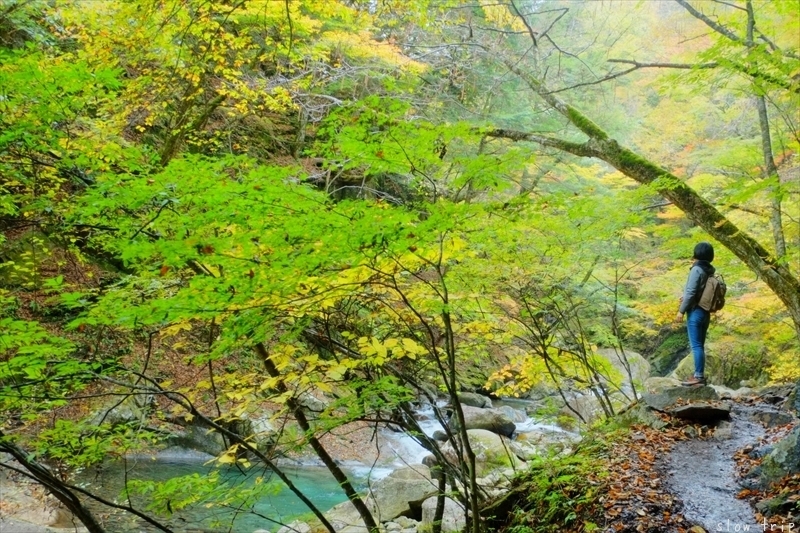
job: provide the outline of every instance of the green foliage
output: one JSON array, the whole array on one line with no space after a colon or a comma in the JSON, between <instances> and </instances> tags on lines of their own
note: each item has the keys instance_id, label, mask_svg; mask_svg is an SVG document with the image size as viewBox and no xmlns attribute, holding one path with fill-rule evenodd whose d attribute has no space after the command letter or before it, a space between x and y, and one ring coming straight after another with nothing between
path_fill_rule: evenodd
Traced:
<instances>
[{"instance_id":1,"label":"green foliage","mask_svg":"<svg viewBox=\"0 0 800 533\"><path fill-rule=\"evenodd\" d=\"M660 329L686 272L674 262L702 235L670 208L654 210L662 191L698 190L712 203L745 206L729 216L758 238L770 234L758 212L781 193L774 178L758 180L757 130L744 119L750 109L737 98L743 83L724 78L712 99L674 85L657 94L646 78L617 78L614 94L594 82L566 109L567 119L608 146L625 162L652 171L650 160L616 148L603 131L621 139L645 127L659 134L639 138L647 153L661 156L672 173L635 192L632 181L599 165L586 165L482 136L486 124L560 136L565 117L524 97L522 80L509 81L505 60L517 54L520 68L567 87L594 79L611 53L631 54L652 46L648 25L631 24L628 36L601 26L613 3L571 5L563 27L548 8L536 14L549 36L531 51L526 26L507 6L485 4L451 10L449 2L229 2L132 0L128 2L26 2L0 8L0 328L0 408L9 415L2 428L43 456L75 468L153 442L153 435L126 424L96 426L57 418L66 404L76 413L92 407L78 393L90 386L100 394L156 393L159 405L148 422L158 425L200 413L238 431L247 417L270 407L276 421L316 394L333 398L305 429L289 428L259 449L277 455L351 421L401 414L420 382L477 388L490 373L497 391L521 395L548 382L586 389L623 384L620 374L598 355L598 348L646 341ZM527 479L536 523L520 514L516 529L545 532L582 519L598 494L583 482L594 467L591 454L538 460ZM731 380L776 360L776 353L796 354L796 341L781 321L774 299L742 282L732 286L731 311L711 334L763 339L768 349L744 345L726 367ZM207 478L196 476L161 483L135 482L128 489L161 516L199 505L247 506L275 488L265 478L246 488L219 483L221 469ZM705 56L770 93L776 106L787 105L775 88L797 76L794 58L761 45L745 50L715 41ZM571 55L554 44L566 38L577 43L606 42L610 48ZM794 360L779 360L769 370L777 380L796 375ZM745 270L720 249L716 263L741 280ZM219 463L245 466L237 444L219 457ZM692 129L677 119L691 107ZM746 316L747 304L757 304L758 316ZM58 420L43 429L43 412ZM636 13L655 17L645 2ZM398 46L404 36L415 46Z\"/></svg>"},{"instance_id":2,"label":"green foliage","mask_svg":"<svg viewBox=\"0 0 800 533\"><path fill-rule=\"evenodd\" d=\"M569 527L574 528L576 524L583 523L583 530L590 531L597 527L591 522L600 509L599 497L603 495L602 481L607 475L601 465L605 456L609 437L605 436L593 441L572 454L561 456L545 456L535 459L529 463L529 469L521 475L520 481L526 495L525 500L519 504L512 517L508 530L520 533L536 533L557 532Z\"/></svg>"},{"instance_id":3,"label":"green foliage","mask_svg":"<svg viewBox=\"0 0 800 533\"><path fill-rule=\"evenodd\" d=\"M333 112L326 118L318 132L318 141L311 153L327 161L329 172L350 177L326 185L329 190L341 185L386 175L399 176L402 185L424 197L446 197L461 199L464 190L504 190L510 185L509 177L517 173L526 162L518 148L501 153L494 152L482 153L478 147L480 134L467 123L435 124L417 115L412 107L400 99L372 97L360 100ZM400 200L409 200L408 195L401 195Z\"/></svg>"},{"instance_id":4,"label":"green foliage","mask_svg":"<svg viewBox=\"0 0 800 533\"><path fill-rule=\"evenodd\" d=\"M124 452L131 449L133 444L147 440L149 435L129 425L118 425L113 428L107 425L98 426L90 422L77 423L69 420L56 420L51 428L44 429L39 433L36 445L38 454L53 460L67 467L84 467L100 463L119 456Z\"/></svg>"},{"instance_id":5,"label":"green foliage","mask_svg":"<svg viewBox=\"0 0 800 533\"><path fill-rule=\"evenodd\" d=\"M6 0L0 6L0 46L12 48L21 46L31 41L40 43L53 44L52 35L49 33L44 15L47 5L46 1L36 0L22 2L11 0Z\"/></svg>"},{"instance_id":6,"label":"green foliage","mask_svg":"<svg viewBox=\"0 0 800 533\"><path fill-rule=\"evenodd\" d=\"M89 378L86 374L91 371L91 366L72 358L76 346L68 339L52 333L35 321L16 318L15 301L6 291L0 291L0 404L5 412L12 412L30 417L64 403L63 395L65 391L79 389Z\"/></svg>"}]
</instances>

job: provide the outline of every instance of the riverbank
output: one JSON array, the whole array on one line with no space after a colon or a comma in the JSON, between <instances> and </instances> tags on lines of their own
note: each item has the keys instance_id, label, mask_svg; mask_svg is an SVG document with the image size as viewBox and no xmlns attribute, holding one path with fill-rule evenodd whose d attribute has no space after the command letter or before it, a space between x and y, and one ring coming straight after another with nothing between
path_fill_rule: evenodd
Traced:
<instances>
[{"instance_id":1,"label":"riverbank","mask_svg":"<svg viewBox=\"0 0 800 533\"><path fill-rule=\"evenodd\" d=\"M569 476L577 465L584 464L587 469L574 484L557 487L559 491L573 491L574 504L564 507L565 516L549 515L551 530L544 525L532 531L579 532L591 523L609 532L669 531L686 532L715 531L720 524L748 524L753 531L763 523L788 526L793 523L791 511L764 516L751 507L800 486L800 476L794 486L790 478L768 489L742 489L747 472L752 471L775 442L786 435L797 421L789 414L756 394L722 402L730 405L731 420L712 424L686 420L658 411L652 412L649 426L633 416L628 429L615 431L604 452L592 456L582 444L577 445L577 453L543 458L530 462L532 477L543 471L550 478L561 469ZM45 512L60 506L39 487L15 475L5 477L0 507L0 515L5 521L1 533L55 533L76 530L76 526ZM330 454L342 465L366 468L377 465L388 465L410 451L406 449L397 454L392 446L409 443L411 438L397 434L398 442L387 443L388 430L364 423L356 423L325 434L322 439ZM287 464L319 464L314 456L303 455L287 459ZM266 529L260 525L242 529L247 532ZM390 472L395 467L375 469Z\"/></svg>"}]
</instances>

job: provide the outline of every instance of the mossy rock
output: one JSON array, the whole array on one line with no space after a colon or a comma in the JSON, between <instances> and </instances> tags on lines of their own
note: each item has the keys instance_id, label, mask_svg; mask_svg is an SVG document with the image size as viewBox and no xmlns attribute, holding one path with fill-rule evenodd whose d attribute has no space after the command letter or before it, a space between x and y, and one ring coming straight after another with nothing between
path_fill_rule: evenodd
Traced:
<instances>
[{"instance_id":1,"label":"mossy rock","mask_svg":"<svg viewBox=\"0 0 800 533\"><path fill-rule=\"evenodd\" d=\"M705 364L705 376L708 383L720 385L724 384L725 380L723 363L720 358L707 352ZM694 359L691 353L682 359L671 376L682 381L687 379L694 374Z\"/></svg>"},{"instance_id":2,"label":"mossy rock","mask_svg":"<svg viewBox=\"0 0 800 533\"><path fill-rule=\"evenodd\" d=\"M689 343L687 334L685 329L681 329L667 335L649 358L653 375L658 376L665 376L674 370L681 360L685 357L689 350Z\"/></svg>"},{"instance_id":3,"label":"mossy rock","mask_svg":"<svg viewBox=\"0 0 800 533\"><path fill-rule=\"evenodd\" d=\"M765 458L761 466L761 480L764 486L768 485L775 482L785 476L793 474L800 473L800 426L796 428L776 444L774 448Z\"/></svg>"}]
</instances>

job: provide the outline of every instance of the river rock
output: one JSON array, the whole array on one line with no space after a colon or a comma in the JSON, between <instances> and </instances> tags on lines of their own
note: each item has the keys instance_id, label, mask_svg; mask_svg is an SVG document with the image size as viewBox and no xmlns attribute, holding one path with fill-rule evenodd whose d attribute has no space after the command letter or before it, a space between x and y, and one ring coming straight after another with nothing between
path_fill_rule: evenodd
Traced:
<instances>
[{"instance_id":1,"label":"river rock","mask_svg":"<svg viewBox=\"0 0 800 533\"><path fill-rule=\"evenodd\" d=\"M480 408L492 408L492 403L490 398L476 393L466 392L460 392L458 395L458 401L463 405Z\"/></svg>"},{"instance_id":2,"label":"river rock","mask_svg":"<svg viewBox=\"0 0 800 533\"><path fill-rule=\"evenodd\" d=\"M573 421L578 420L583 423L591 423L604 415L603 410L595 396L589 392L582 392L578 393L573 393L569 399L567 404L560 402L562 406L557 413L561 416L558 423L566 429L573 429L575 425Z\"/></svg>"},{"instance_id":3,"label":"river rock","mask_svg":"<svg viewBox=\"0 0 800 533\"><path fill-rule=\"evenodd\" d=\"M82 533L87 531L73 514L39 484L6 469L0 469L0 533L51 533L67 530L62 528L67 528L71 532ZM16 467L22 468L15 460L5 454L0 454L0 460L7 464L12 464Z\"/></svg>"},{"instance_id":4,"label":"river rock","mask_svg":"<svg viewBox=\"0 0 800 533\"><path fill-rule=\"evenodd\" d=\"M430 476L429 469L421 465L417 467L403 467L393 471L390 475L378 481L372 485L368 505L378 521L382 522L394 519L401 515L409 516L414 508L418 509L422 502L431 495L436 493L437 488Z\"/></svg>"},{"instance_id":5,"label":"river rock","mask_svg":"<svg viewBox=\"0 0 800 533\"><path fill-rule=\"evenodd\" d=\"M491 431L479 429L467 430L469 441L476 458L476 477L485 477L494 470L508 468L517 470L524 467L525 463L515 455L510 446L508 440ZM445 458L452 464L457 464L458 460L455 449L450 442L441 448Z\"/></svg>"},{"instance_id":6,"label":"river rock","mask_svg":"<svg viewBox=\"0 0 800 533\"><path fill-rule=\"evenodd\" d=\"M5 516L0 517L0 532L7 533L87 533L88 529L82 526L72 527L68 529L56 528L38 525L28 522L18 520Z\"/></svg>"},{"instance_id":7,"label":"river rock","mask_svg":"<svg viewBox=\"0 0 800 533\"><path fill-rule=\"evenodd\" d=\"M524 461L528 461L537 458L541 455L541 452L535 444L529 440L517 440L508 442L509 449L520 459Z\"/></svg>"},{"instance_id":8,"label":"river rock","mask_svg":"<svg viewBox=\"0 0 800 533\"><path fill-rule=\"evenodd\" d=\"M493 409L486 409L467 406L462 406L462 410L464 414L466 430L478 429L490 431L503 436L511 436L516 429L516 425L503 412ZM458 419L454 412L450 420L450 424L454 431L458 431Z\"/></svg>"},{"instance_id":9,"label":"river rock","mask_svg":"<svg viewBox=\"0 0 800 533\"><path fill-rule=\"evenodd\" d=\"M445 442L450 439L449 438L449 437L445 431L441 430L437 430L433 432L432 438L437 441L441 442Z\"/></svg>"},{"instance_id":10,"label":"river rock","mask_svg":"<svg viewBox=\"0 0 800 533\"><path fill-rule=\"evenodd\" d=\"M323 514L336 531L340 533L346 530L355 533L368 533L367 529L364 525L360 515L351 502L348 500L335 506Z\"/></svg>"},{"instance_id":11,"label":"river rock","mask_svg":"<svg viewBox=\"0 0 800 533\"><path fill-rule=\"evenodd\" d=\"M665 411L670 407L681 400L689 402L696 401L720 400L715 390L708 386L701 386L699 387L678 387L662 390L661 392L653 394L647 393L642 396L642 400L651 408L660 411Z\"/></svg>"},{"instance_id":12,"label":"river rock","mask_svg":"<svg viewBox=\"0 0 800 533\"><path fill-rule=\"evenodd\" d=\"M529 419L527 413L519 409L516 409L512 407L507 405L503 405L494 409L506 415L512 422L516 423L520 423L524 422Z\"/></svg>"},{"instance_id":13,"label":"river rock","mask_svg":"<svg viewBox=\"0 0 800 533\"><path fill-rule=\"evenodd\" d=\"M393 522L399 525L403 531L411 529L416 530L419 524L418 521L408 517L402 516L398 516Z\"/></svg>"},{"instance_id":14,"label":"river rock","mask_svg":"<svg viewBox=\"0 0 800 533\"><path fill-rule=\"evenodd\" d=\"M441 523L441 529L442 533L458 533L464 530L466 526L465 510L461 504L449 498L445 498L444 505L444 511ZM432 497L425 500L422 505L422 518L419 529L425 531L430 531L432 527L437 504L437 497Z\"/></svg>"}]
</instances>

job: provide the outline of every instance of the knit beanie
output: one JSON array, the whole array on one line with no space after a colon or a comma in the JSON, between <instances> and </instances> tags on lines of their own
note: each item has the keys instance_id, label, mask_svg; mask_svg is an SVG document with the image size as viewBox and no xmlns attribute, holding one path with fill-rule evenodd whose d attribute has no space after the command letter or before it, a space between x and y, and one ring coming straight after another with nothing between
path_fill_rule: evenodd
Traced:
<instances>
[{"instance_id":1,"label":"knit beanie","mask_svg":"<svg viewBox=\"0 0 800 533\"><path fill-rule=\"evenodd\" d=\"M713 247L710 243L706 242L700 242L695 246L694 251L693 258L699 260L704 260L709 262L713 261L714 257L714 251Z\"/></svg>"}]
</instances>

